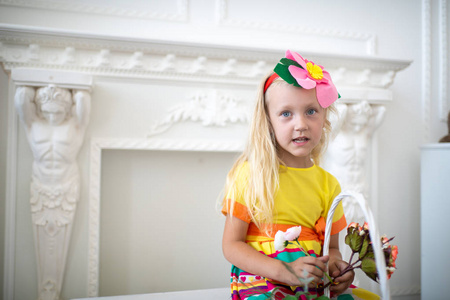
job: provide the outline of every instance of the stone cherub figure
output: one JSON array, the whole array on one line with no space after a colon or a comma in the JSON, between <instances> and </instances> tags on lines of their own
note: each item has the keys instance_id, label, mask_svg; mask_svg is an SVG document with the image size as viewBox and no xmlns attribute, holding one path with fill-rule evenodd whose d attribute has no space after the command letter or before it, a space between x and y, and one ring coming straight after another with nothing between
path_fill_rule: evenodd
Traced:
<instances>
[{"instance_id":1,"label":"stone cherub figure","mask_svg":"<svg viewBox=\"0 0 450 300\"><path fill-rule=\"evenodd\" d=\"M39 300L59 299L73 220L80 191L80 179L77 161L77 156L84 139L84 134L89 121L90 107L90 96L88 92L79 90L70 90L51 85L44 87L36 88L25 86L19 86L16 91L15 98L15 105L20 119L24 126L33 157L30 197L30 202L36 251L37 252Z\"/></svg>"},{"instance_id":2,"label":"stone cherub figure","mask_svg":"<svg viewBox=\"0 0 450 300\"><path fill-rule=\"evenodd\" d=\"M439 142L442 143L450 143L450 112L449 112L447 120L448 130L448 134L440 139Z\"/></svg>"}]
</instances>

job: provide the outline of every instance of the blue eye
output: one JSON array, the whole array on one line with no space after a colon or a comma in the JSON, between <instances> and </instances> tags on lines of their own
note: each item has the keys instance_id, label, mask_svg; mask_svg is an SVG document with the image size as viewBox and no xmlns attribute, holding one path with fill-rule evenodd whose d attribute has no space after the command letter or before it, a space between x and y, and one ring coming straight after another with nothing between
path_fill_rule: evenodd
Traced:
<instances>
[{"instance_id":1,"label":"blue eye","mask_svg":"<svg viewBox=\"0 0 450 300\"><path fill-rule=\"evenodd\" d=\"M312 115L316 113L317 111L314 109L310 109L307 111L307 115Z\"/></svg>"},{"instance_id":2,"label":"blue eye","mask_svg":"<svg viewBox=\"0 0 450 300\"><path fill-rule=\"evenodd\" d=\"M285 111L287 112L283 112L280 114L284 117L290 117L291 116L291 112Z\"/></svg>"}]
</instances>

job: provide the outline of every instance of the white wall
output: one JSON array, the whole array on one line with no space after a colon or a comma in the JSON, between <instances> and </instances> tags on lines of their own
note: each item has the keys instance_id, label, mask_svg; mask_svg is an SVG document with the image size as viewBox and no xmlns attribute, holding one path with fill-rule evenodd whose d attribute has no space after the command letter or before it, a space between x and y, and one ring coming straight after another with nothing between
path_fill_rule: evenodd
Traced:
<instances>
[{"instance_id":1,"label":"white wall","mask_svg":"<svg viewBox=\"0 0 450 300\"><path fill-rule=\"evenodd\" d=\"M32 1L11 1L0 2L0 22L9 26L24 26L44 28L55 31L79 32L99 36L105 35L130 39L157 39L173 42L201 43L214 45L273 49L282 53L289 47L300 52L307 51L412 60L411 66L397 74L392 87L393 101L386 105L386 116L376 134L378 162L377 195L381 232L396 236L395 242L399 247L398 269L391 280L391 292L398 294L418 293L420 285L419 219L420 201L419 146L426 142L435 142L446 133L446 125L439 117L439 98L443 89L438 80L442 57L438 38L441 31L439 6L442 1L388 0L365 2L356 0L326 1L256 1L223 0L219 1L193 0L156 2L116 1L118 7L150 12L149 18L130 17L105 13L99 9L95 14L81 6L35 7ZM144 80L135 84L98 80L92 95L93 99L91 122L79 158L82 174L82 200L79 204L72 236L72 244L68 260L63 296L69 298L86 296L88 209L87 197L89 150L89 142L92 137L118 136L143 133L151 122L145 119L146 110L139 109L146 104L148 83ZM31 223L29 211L29 182L32 157L21 126L18 136L18 171L16 228L15 299L33 299L37 293ZM427 18L423 19L424 15L432 16L429 29L432 36L431 64L427 63L428 56L424 56L423 40L427 41ZM211 175L215 181L222 179L230 158L220 157L221 169ZM117 177L105 178L104 190L111 191L116 187ZM228 89L249 98L253 94L248 90L230 85ZM125 124L112 121L122 109ZM123 159L120 153L108 154L108 161ZM163 12L180 17L180 21L164 17ZM100 7L108 1L96 0L90 4ZM428 15L422 5L431 3L431 11ZM1 87L8 85L4 73L1 78ZM6 158L6 150L0 146L2 160ZM429 77L424 70L429 64L432 68ZM2 96L1 108L5 107L6 96ZM128 123L126 116L133 116L134 122ZM140 190L138 198L145 197L145 191ZM429 94L424 90L431 82ZM114 168L115 164L108 164L107 168ZM149 115L148 119L160 117ZM119 164L117 168L128 168ZM2 128L1 137L6 133ZM0 176L4 185L5 178Z\"/></svg>"},{"instance_id":2,"label":"white wall","mask_svg":"<svg viewBox=\"0 0 450 300\"><path fill-rule=\"evenodd\" d=\"M8 109L7 105L8 93L8 80L7 76L4 72L0 72L0 115L0 161L0 220L3 220L0 223L0 270L2 270L0 273L0 279L3 284L3 273L4 267L3 258L5 254L4 250L5 248L5 233L5 209L6 187L6 166L7 134L7 125Z\"/></svg>"}]
</instances>

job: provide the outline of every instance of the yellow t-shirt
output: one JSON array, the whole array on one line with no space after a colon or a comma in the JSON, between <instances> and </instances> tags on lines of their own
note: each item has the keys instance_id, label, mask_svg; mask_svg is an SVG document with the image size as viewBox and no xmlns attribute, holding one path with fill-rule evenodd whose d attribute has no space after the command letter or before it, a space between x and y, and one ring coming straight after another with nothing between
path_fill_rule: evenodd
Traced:
<instances>
[{"instance_id":1,"label":"yellow t-shirt","mask_svg":"<svg viewBox=\"0 0 450 300\"><path fill-rule=\"evenodd\" d=\"M316 224L321 217L326 220L328 212L334 199L341 191L340 185L336 178L319 166L314 165L309 168L293 168L280 166L279 175L279 188L276 193L274 201L274 205L273 220L275 225L288 225L305 227L316 231ZM231 199L226 199L226 203L230 206L232 215L250 224L247 239L248 242L256 242L273 241L273 237L268 237L262 234L255 234L255 230L251 230L253 224L249 214L248 209L242 196L238 196L233 206ZM346 227L346 222L342 206L340 203L335 211L333 218L333 222L331 234L336 234ZM246 185L249 171L248 167L248 163L244 163L237 171L239 172L238 181L235 187L236 191L235 195L242 195ZM321 247L321 242L317 239L313 244L307 243L307 248L313 248L317 254ZM227 214L230 209L225 204L222 213ZM273 228L287 228L292 226L279 226Z\"/></svg>"}]
</instances>

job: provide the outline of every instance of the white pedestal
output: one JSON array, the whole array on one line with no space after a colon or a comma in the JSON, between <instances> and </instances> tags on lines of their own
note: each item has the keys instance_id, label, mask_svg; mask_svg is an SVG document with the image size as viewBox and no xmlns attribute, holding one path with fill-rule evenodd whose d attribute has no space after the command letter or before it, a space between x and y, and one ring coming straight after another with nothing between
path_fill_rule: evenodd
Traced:
<instances>
[{"instance_id":1,"label":"white pedestal","mask_svg":"<svg viewBox=\"0 0 450 300\"><path fill-rule=\"evenodd\" d=\"M450 245L450 235L448 231L450 216L450 143L443 143L441 144L432 144L424 145L421 149L421 295L422 299L448 299L450 292L450 285L448 282L448 271L450 268L450 257L449 253Z\"/></svg>"}]
</instances>

